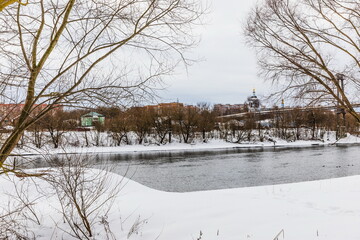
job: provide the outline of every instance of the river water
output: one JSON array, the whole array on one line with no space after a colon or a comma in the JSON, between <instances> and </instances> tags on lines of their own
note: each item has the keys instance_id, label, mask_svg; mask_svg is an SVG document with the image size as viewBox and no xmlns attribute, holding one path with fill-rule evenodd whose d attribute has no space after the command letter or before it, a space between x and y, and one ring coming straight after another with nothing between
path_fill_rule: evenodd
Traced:
<instances>
[{"instance_id":1,"label":"river water","mask_svg":"<svg viewBox=\"0 0 360 240\"><path fill-rule=\"evenodd\" d=\"M330 147L284 148L246 149L238 149L210 151L187 151L121 154L99 154L87 156L99 169L106 165L112 171L126 176L142 184L155 189L174 192L185 192L244 187L268 185L334 178L360 174L360 146L334 146ZM42 167L40 159L36 166Z\"/></svg>"}]
</instances>

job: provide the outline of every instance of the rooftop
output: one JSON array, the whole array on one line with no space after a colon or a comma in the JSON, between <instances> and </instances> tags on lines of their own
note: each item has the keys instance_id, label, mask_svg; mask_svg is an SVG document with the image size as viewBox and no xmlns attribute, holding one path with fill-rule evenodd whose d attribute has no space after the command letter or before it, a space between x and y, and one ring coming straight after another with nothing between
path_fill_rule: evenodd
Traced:
<instances>
[{"instance_id":1,"label":"rooftop","mask_svg":"<svg viewBox=\"0 0 360 240\"><path fill-rule=\"evenodd\" d=\"M103 115L95 112L91 112L86 114L85 114L80 117L106 117Z\"/></svg>"}]
</instances>

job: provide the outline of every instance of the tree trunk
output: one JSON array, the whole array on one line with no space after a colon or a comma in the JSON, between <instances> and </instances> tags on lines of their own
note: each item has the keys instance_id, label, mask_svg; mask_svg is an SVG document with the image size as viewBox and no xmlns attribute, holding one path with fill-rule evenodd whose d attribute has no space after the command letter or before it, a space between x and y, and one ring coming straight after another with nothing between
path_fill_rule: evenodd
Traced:
<instances>
[{"instance_id":1,"label":"tree trunk","mask_svg":"<svg viewBox=\"0 0 360 240\"><path fill-rule=\"evenodd\" d=\"M0 167L4 163L7 158L11 153L19 141L24 131L25 130L15 129L3 145L0 150Z\"/></svg>"}]
</instances>

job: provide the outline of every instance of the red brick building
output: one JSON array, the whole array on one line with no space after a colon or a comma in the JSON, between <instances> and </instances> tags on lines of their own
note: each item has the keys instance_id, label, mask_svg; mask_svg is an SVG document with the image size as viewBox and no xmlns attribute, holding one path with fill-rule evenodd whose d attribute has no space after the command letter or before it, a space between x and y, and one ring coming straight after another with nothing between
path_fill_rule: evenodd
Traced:
<instances>
[{"instance_id":1,"label":"red brick building","mask_svg":"<svg viewBox=\"0 0 360 240\"><path fill-rule=\"evenodd\" d=\"M23 110L24 104L0 104L0 121L1 125L9 125L13 123L20 115L22 108ZM32 114L34 114L38 113L44 109L49 105L46 104L38 104L40 105L35 105ZM63 107L62 106L58 106L57 108L56 106L56 111L62 111Z\"/></svg>"},{"instance_id":2,"label":"red brick building","mask_svg":"<svg viewBox=\"0 0 360 240\"><path fill-rule=\"evenodd\" d=\"M184 107L184 104L176 102L172 103L161 103L157 105L151 105L145 106L148 110L152 109L156 111L156 112L160 114L164 111L169 110L173 110L175 109Z\"/></svg>"}]
</instances>

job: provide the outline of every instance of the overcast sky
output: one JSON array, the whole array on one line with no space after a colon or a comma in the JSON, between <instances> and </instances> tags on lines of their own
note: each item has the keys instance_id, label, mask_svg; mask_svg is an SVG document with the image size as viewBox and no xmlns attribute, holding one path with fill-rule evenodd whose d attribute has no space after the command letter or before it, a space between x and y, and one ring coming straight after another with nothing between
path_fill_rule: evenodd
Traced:
<instances>
[{"instance_id":1,"label":"overcast sky","mask_svg":"<svg viewBox=\"0 0 360 240\"><path fill-rule=\"evenodd\" d=\"M248 13L254 5L256 1L233 0L209 0L210 6L210 12L206 17L207 24L199 29L202 39L200 45L192 53L194 57L204 59L190 67L187 72L183 69L178 69L177 74L165 82L167 86L166 90L159 92L163 102L177 100L189 104L195 104L198 102L223 103L243 103L247 96L251 95L253 87L257 90L258 95L266 94L267 84L257 76L257 69L255 53L245 45L242 33L243 24L246 20Z\"/></svg>"}]
</instances>

